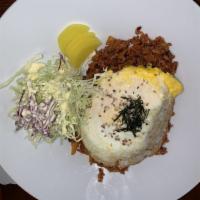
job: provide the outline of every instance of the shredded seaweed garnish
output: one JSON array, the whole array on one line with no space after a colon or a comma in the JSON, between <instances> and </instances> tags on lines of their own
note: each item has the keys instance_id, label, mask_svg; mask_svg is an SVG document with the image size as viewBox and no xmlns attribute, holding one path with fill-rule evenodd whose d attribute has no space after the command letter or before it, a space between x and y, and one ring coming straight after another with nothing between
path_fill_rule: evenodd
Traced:
<instances>
[{"instance_id":1,"label":"shredded seaweed garnish","mask_svg":"<svg viewBox=\"0 0 200 200\"><path fill-rule=\"evenodd\" d=\"M117 131L123 131L128 132L126 131L131 131L135 137L137 132L141 131L142 127L142 125L145 121L149 113L149 109L146 109L145 110L143 101L140 96L136 99L135 99L128 97L120 97L123 99L127 101L127 103L124 108L120 111L118 115L114 121L116 121L119 119L121 119L121 127L123 127L116 130Z\"/></svg>"}]
</instances>

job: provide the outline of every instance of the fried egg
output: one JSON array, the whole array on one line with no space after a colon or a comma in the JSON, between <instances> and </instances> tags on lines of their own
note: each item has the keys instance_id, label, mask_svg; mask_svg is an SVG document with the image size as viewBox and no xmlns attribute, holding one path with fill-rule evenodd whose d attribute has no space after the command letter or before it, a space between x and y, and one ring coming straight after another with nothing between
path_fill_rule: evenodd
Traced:
<instances>
[{"instance_id":1,"label":"fried egg","mask_svg":"<svg viewBox=\"0 0 200 200\"><path fill-rule=\"evenodd\" d=\"M137 67L129 66L116 73L109 71L105 72L98 80L98 88L92 99L92 104L86 113L86 122L82 123L81 128L82 141L85 147L88 151L93 159L107 167L113 167L124 168L137 163L141 161L145 158L154 154L159 151L168 130L168 124L173 112L173 108L175 97L183 91L183 86L175 77L156 68L145 68L141 66ZM141 99L143 108L146 112L146 117L139 128L134 132L130 129L125 129L129 126L119 117L123 110L129 103L126 99L136 100L139 98ZM135 112L130 114L134 116Z\"/></svg>"}]
</instances>

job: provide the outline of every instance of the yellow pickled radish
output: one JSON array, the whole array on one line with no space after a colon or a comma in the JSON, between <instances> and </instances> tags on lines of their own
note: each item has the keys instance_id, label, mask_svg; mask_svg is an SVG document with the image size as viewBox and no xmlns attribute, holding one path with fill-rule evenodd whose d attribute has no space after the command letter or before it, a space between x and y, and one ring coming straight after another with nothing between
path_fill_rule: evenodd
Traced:
<instances>
[{"instance_id":1,"label":"yellow pickled radish","mask_svg":"<svg viewBox=\"0 0 200 200\"><path fill-rule=\"evenodd\" d=\"M58 43L61 51L67 58L68 56L69 63L71 63L74 67L79 68L81 65L92 52L99 47L101 43L100 41L93 32L89 32L89 27L85 25L81 24L72 24L66 28L60 34L58 37Z\"/></svg>"},{"instance_id":2,"label":"yellow pickled radish","mask_svg":"<svg viewBox=\"0 0 200 200\"><path fill-rule=\"evenodd\" d=\"M89 31L89 27L87 25L81 24L72 24L67 27L59 34L58 39L58 44L61 51L63 53L65 52L65 48L71 41L72 40L78 36Z\"/></svg>"},{"instance_id":3,"label":"yellow pickled radish","mask_svg":"<svg viewBox=\"0 0 200 200\"><path fill-rule=\"evenodd\" d=\"M73 48L73 51L70 51L68 52L69 62L71 65L77 68L79 68L81 65L87 58L101 43L97 38L87 37L89 38L85 38Z\"/></svg>"},{"instance_id":4,"label":"yellow pickled radish","mask_svg":"<svg viewBox=\"0 0 200 200\"><path fill-rule=\"evenodd\" d=\"M65 48L65 52L63 52L65 56L67 56L68 57L70 52L70 54L73 54L74 50L75 52L79 46L81 42L82 41L86 39L84 38L90 38L90 37L94 39L96 38L95 34L91 32L85 32L87 33L82 33L82 34L76 37L67 44Z\"/></svg>"}]
</instances>

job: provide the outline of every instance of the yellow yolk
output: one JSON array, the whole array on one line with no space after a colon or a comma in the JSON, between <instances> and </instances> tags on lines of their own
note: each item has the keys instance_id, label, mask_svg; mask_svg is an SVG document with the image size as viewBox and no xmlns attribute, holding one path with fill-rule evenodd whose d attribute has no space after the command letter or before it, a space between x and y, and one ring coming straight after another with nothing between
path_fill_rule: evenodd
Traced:
<instances>
[{"instance_id":1,"label":"yellow yolk","mask_svg":"<svg viewBox=\"0 0 200 200\"><path fill-rule=\"evenodd\" d=\"M128 84L132 82L133 74L137 75L138 77L147 81L152 85L158 89L160 89L161 85L161 82L164 81L164 82L172 96L176 97L177 96L181 93L182 93L184 88L182 84L177 78L172 75L168 73L166 73L161 70L157 68L146 68L142 66L135 67L131 66L128 66L118 72L120 76L119 77L114 76L113 78L116 79L117 77L118 81L117 79L116 81L124 83L124 82ZM110 76L113 72L111 71L106 72L106 74Z\"/></svg>"}]
</instances>

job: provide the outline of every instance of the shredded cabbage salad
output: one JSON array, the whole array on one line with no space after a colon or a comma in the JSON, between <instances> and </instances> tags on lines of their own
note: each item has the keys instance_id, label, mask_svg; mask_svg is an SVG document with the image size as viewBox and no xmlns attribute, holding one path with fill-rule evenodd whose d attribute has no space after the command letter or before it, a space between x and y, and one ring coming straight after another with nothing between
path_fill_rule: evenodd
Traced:
<instances>
[{"instance_id":1,"label":"shredded cabbage salad","mask_svg":"<svg viewBox=\"0 0 200 200\"><path fill-rule=\"evenodd\" d=\"M77 142L81 140L80 129L80 124L86 119L84 115L87 108L91 107L91 99L94 89L94 80L82 80L80 73L72 69L62 56L58 57L54 57L50 60L44 61L43 56L37 56L31 60L11 78L4 83L0 84L0 88L6 87L17 78L15 85L11 87L15 94L15 106L12 112L12 116L15 120L16 130L24 129L28 131L28 137L33 143L37 143L41 140L44 140L48 142L53 142L56 138L69 139Z\"/></svg>"}]
</instances>

